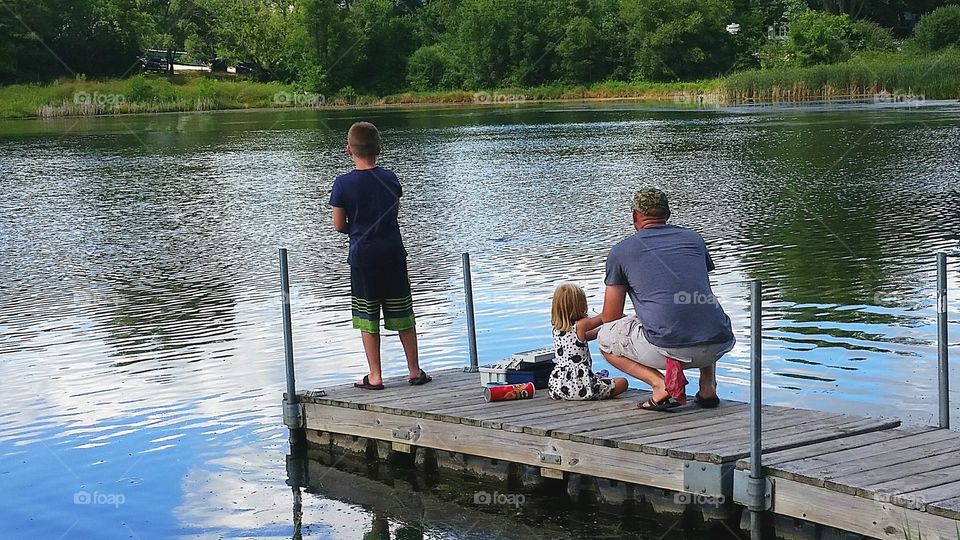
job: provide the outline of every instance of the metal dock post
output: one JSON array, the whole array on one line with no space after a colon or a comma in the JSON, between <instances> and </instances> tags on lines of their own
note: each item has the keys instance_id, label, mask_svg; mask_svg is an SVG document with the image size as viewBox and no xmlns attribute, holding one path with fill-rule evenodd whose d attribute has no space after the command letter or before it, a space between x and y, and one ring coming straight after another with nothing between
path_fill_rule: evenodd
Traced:
<instances>
[{"instance_id":1,"label":"metal dock post","mask_svg":"<svg viewBox=\"0 0 960 540\"><path fill-rule=\"evenodd\" d=\"M281 278L283 327L286 379L286 396L283 402L283 422L289 429L291 445L305 441L304 425L302 409L298 401L296 393L291 316L287 248L279 248L279 257Z\"/></svg>"},{"instance_id":2,"label":"metal dock post","mask_svg":"<svg viewBox=\"0 0 960 540\"><path fill-rule=\"evenodd\" d=\"M465 370L469 372L478 372L478 357L474 305L470 261L470 257L469 253L462 253L462 258L464 285L465 301L470 362L470 366Z\"/></svg>"},{"instance_id":3,"label":"metal dock post","mask_svg":"<svg viewBox=\"0 0 960 540\"><path fill-rule=\"evenodd\" d=\"M762 468L762 374L761 370L762 350L762 286L760 280L752 280L750 289L751 329L751 378L750 423L751 427L750 468L747 490L749 502L751 540L759 540L763 539L761 518L763 512L771 509L772 495L772 487L764 476Z\"/></svg>"},{"instance_id":4,"label":"metal dock post","mask_svg":"<svg viewBox=\"0 0 960 540\"><path fill-rule=\"evenodd\" d=\"M950 429L950 410L949 403L950 399L949 370L948 312L947 307L948 302L947 289L947 267L946 263L947 253L941 252L936 254L937 266L937 299L938 361L939 423L940 428Z\"/></svg>"}]
</instances>

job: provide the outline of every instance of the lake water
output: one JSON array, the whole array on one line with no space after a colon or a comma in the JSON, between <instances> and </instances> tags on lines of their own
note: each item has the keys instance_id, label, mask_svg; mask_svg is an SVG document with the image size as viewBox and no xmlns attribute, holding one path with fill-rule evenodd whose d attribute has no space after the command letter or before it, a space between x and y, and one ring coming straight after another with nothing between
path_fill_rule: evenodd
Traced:
<instances>
[{"instance_id":1,"label":"lake water","mask_svg":"<svg viewBox=\"0 0 960 540\"><path fill-rule=\"evenodd\" d=\"M345 238L333 231L326 202L334 175L350 168L344 149L345 129L358 118L375 122L384 131L383 165L395 170L406 186L401 214L421 335L422 361L428 371L467 363L460 253L472 253L481 364L549 343L549 300L559 282L581 283L594 310L600 307L605 256L610 246L631 233L629 197L642 183L661 185L671 196L674 222L702 232L717 264L714 287L741 341L718 365L720 396L748 398L748 279L761 278L765 283L763 373L767 403L902 418L913 425L936 422L935 252L960 240L960 105L943 103L914 107L833 106L797 108L672 109L612 103L478 108L227 112L0 123L0 482L2 535L31 538L290 537L292 496L283 462L288 449L279 406L283 382L277 247L289 247L299 388L316 388L360 378L366 371L358 334L350 328ZM395 531L411 525L402 514L382 516L357 501L338 499L336 487L303 495L305 536L357 538L381 518ZM513 517L527 539L547 520L573 537L587 525L557 510ZM500 535L499 529L422 519L425 538ZM385 341L385 374L403 373L400 343L394 337ZM960 283L957 259L950 260L951 321L958 322ZM960 385L954 384L953 404L960 404Z\"/></svg>"}]
</instances>

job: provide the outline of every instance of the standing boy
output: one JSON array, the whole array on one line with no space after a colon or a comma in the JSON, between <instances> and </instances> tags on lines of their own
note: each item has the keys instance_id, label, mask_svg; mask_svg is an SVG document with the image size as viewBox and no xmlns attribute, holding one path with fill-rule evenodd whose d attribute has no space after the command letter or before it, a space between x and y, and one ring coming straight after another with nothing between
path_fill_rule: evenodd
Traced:
<instances>
[{"instance_id":1,"label":"standing boy","mask_svg":"<svg viewBox=\"0 0 960 540\"><path fill-rule=\"evenodd\" d=\"M370 372L355 387L373 390L383 390L381 367L379 323L382 308L385 329L398 331L406 358L410 385L430 383L431 378L419 367L416 330L406 261L407 253L403 245L397 218L402 188L394 172L376 165L380 149L380 133L372 123L356 122L348 130L346 150L355 164L354 170L337 177L333 185L330 200L335 230L349 235L349 256L353 327L360 330Z\"/></svg>"}]
</instances>

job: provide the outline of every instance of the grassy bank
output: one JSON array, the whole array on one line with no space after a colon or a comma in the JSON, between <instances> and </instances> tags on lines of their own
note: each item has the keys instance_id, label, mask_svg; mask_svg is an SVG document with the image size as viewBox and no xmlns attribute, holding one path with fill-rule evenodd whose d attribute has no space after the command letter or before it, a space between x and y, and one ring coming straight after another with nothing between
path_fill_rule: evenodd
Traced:
<instances>
[{"instance_id":1,"label":"grassy bank","mask_svg":"<svg viewBox=\"0 0 960 540\"><path fill-rule=\"evenodd\" d=\"M424 92L407 92L384 96L360 95L349 89L330 96L301 92L296 86L276 82L261 83L230 78L214 78L206 76L176 76L169 79L163 76L140 75L124 80L89 81L85 80L63 80L47 85L14 85L0 88L0 118L51 117L115 114L260 108L397 105L404 104L510 104L528 101L632 98L656 100L694 99L698 96L711 96L715 102L719 97L719 80L676 83L647 83L605 82L587 86L555 85L527 88L504 88L492 90L466 91L457 90Z\"/></svg>"},{"instance_id":2,"label":"grassy bank","mask_svg":"<svg viewBox=\"0 0 960 540\"><path fill-rule=\"evenodd\" d=\"M725 100L732 103L753 102L784 102L839 99L852 97L875 96L889 100L912 99L960 99L960 50L952 49L940 53L921 56L911 56L903 54L889 54L858 57L844 63L789 69L745 71L723 78L722 87Z\"/></svg>"},{"instance_id":3,"label":"grassy bank","mask_svg":"<svg viewBox=\"0 0 960 540\"><path fill-rule=\"evenodd\" d=\"M844 63L803 68L747 71L733 74L721 79L679 83L606 82L583 86L557 84L530 88L504 88L495 90L408 92L384 96L360 95L350 89L328 96L301 92L295 86L276 82L260 83L233 78L197 75L172 77L141 75L121 80L64 80L45 85L17 85L0 87L0 118L52 117L115 114L259 108L444 104L509 104L532 101L563 100L620 99L702 103L783 102L877 96L892 100L919 99L960 99L960 50L918 57L901 54L891 54L859 57Z\"/></svg>"}]
</instances>

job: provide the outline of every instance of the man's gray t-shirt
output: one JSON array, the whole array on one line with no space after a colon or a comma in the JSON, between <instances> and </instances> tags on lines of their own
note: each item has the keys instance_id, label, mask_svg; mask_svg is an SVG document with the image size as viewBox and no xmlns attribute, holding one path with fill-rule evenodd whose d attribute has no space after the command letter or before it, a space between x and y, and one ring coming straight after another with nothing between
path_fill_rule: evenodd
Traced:
<instances>
[{"instance_id":1,"label":"man's gray t-shirt","mask_svg":"<svg viewBox=\"0 0 960 540\"><path fill-rule=\"evenodd\" d=\"M709 281L708 272L713 270L714 266L701 236L693 230L671 225L660 225L641 229L612 248L607 259L605 284L617 286L626 286L648 342L658 347L678 348L729 342L733 337L730 321L713 294Z\"/></svg>"}]
</instances>

